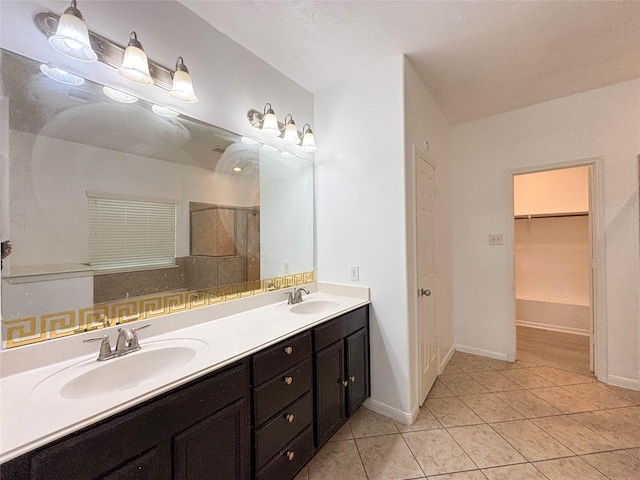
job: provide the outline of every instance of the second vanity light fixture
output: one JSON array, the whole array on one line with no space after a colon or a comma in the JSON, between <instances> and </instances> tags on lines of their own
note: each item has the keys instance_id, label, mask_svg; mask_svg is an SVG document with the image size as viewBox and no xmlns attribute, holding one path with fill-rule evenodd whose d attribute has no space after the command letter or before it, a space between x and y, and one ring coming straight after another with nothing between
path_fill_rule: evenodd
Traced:
<instances>
[{"instance_id":1,"label":"second vanity light fixture","mask_svg":"<svg viewBox=\"0 0 640 480\"><path fill-rule=\"evenodd\" d=\"M93 62L97 60L116 69L125 78L139 85L155 85L168 91L171 98L186 103L194 103L198 101L194 91L191 77L182 57L177 57L175 71L149 60L135 31L131 32L126 49L113 41L89 31L84 21L83 15L77 7L77 0L72 0L69 8L59 17L49 12L38 13L35 17L36 24L47 37L51 46L61 53L71 58L86 62Z\"/></svg>"},{"instance_id":2,"label":"second vanity light fixture","mask_svg":"<svg viewBox=\"0 0 640 480\"><path fill-rule=\"evenodd\" d=\"M284 120L284 124L279 123L271 104L265 104L263 113L253 109L248 112L247 116L250 123L256 128L260 129L262 134L275 137L282 136L283 143L290 145L301 145L300 149L305 152L310 153L317 151L314 135L309 124L304 124L302 133L298 131L295 123L291 114L287 114Z\"/></svg>"}]
</instances>

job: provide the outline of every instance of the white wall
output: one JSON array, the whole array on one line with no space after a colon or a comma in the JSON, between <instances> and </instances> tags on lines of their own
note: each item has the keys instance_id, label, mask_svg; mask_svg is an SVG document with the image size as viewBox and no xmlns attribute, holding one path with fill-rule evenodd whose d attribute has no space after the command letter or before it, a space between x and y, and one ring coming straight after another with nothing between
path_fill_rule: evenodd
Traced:
<instances>
[{"instance_id":1,"label":"white wall","mask_svg":"<svg viewBox=\"0 0 640 480\"><path fill-rule=\"evenodd\" d=\"M437 239L438 285L432 289L437 292L437 308L439 324L439 350L441 362L446 360L446 356L454 344L453 327L453 265L452 248L450 127L439 108L419 77L411 62L405 56L404 69L405 148L405 159L407 246L407 267L408 273L407 292L409 300L408 305L408 314L410 329L411 347L417 347L417 296L415 242L414 217L415 213L415 180L414 147L425 150L425 141L429 142L428 158L436 167L437 189ZM412 384L412 394L413 408L418 404L419 386L415 380ZM418 352L414 351L412 366L413 378L417 378L419 367Z\"/></svg>"},{"instance_id":2,"label":"white wall","mask_svg":"<svg viewBox=\"0 0 640 480\"><path fill-rule=\"evenodd\" d=\"M514 215L541 214L589 212L589 167L585 166L525 174L515 175L513 180L514 184Z\"/></svg>"},{"instance_id":3,"label":"white wall","mask_svg":"<svg viewBox=\"0 0 640 480\"><path fill-rule=\"evenodd\" d=\"M359 283L371 287L371 342L372 404L389 407L387 413L400 418L410 412L410 366L406 251L404 118L403 109L403 56L394 56L363 69L358 75L315 95L315 132L322 145L316 154L315 188L316 210L317 272L322 281L349 283L349 265L359 265Z\"/></svg>"},{"instance_id":4,"label":"white wall","mask_svg":"<svg viewBox=\"0 0 640 480\"><path fill-rule=\"evenodd\" d=\"M488 234L505 232L509 206L507 172L512 169L544 165L598 156L604 156L604 199L607 289L606 293L608 374L619 382L640 387L640 267L638 239L638 193L637 156L640 150L640 79L637 79L464 124L453 128L452 146L456 160L453 176L454 319L456 343L505 356L508 352L507 331L512 318L507 318L508 292L506 286L510 282L506 277L508 260L505 246L488 246Z\"/></svg>"}]
</instances>

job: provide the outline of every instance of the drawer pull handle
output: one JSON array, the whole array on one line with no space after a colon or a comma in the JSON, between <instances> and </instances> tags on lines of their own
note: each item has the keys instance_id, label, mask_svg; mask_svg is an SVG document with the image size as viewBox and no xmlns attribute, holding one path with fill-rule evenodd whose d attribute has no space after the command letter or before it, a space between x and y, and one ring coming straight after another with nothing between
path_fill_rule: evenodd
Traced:
<instances>
[{"instance_id":1,"label":"drawer pull handle","mask_svg":"<svg viewBox=\"0 0 640 480\"><path fill-rule=\"evenodd\" d=\"M286 455L289 461L292 461L294 459L295 455L296 454L292 451L288 451L287 450Z\"/></svg>"},{"instance_id":2,"label":"drawer pull handle","mask_svg":"<svg viewBox=\"0 0 640 480\"><path fill-rule=\"evenodd\" d=\"M288 422L291 423L294 421L294 415L292 414L287 414L286 417L285 417Z\"/></svg>"},{"instance_id":3,"label":"drawer pull handle","mask_svg":"<svg viewBox=\"0 0 640 480\"><path fill-rule=\"evenodd\" d=\"M355 383L356 380L355 376L350 376L350 381L353 383Z\"/></svg>"},{"instance_id":4,"label":"drawer pull handle","mask_svg":"<svg viewBox=\"0 0 640 480\"><path fill-rule=\"evenodd\" d=\"M292 354L293 350L294 349L290 346L288 346L284 348L284 352L288 355Z\"/></svg>"},{"instance_id":5,"label":"drawer pull handle","mask_svg":"<svg viewBox=\"0 0 640 480\"><path fill-rule=\"evenodd\" d=\"M343 387L345 387L345 389L348 385L348 380L347 382L346 380L342 382Z\"/></svg>"},{"instance_id":6,"label":"drawer pull handle","mask_svg":"<svg viewBox=\"0 0 640 480\"><path fill-rule=\"evenodd\" d=\"M287 376L284 378L284 382L288 385L291 385L293 381L293 377L289 376Z\"/></svg>"}]
</instances>

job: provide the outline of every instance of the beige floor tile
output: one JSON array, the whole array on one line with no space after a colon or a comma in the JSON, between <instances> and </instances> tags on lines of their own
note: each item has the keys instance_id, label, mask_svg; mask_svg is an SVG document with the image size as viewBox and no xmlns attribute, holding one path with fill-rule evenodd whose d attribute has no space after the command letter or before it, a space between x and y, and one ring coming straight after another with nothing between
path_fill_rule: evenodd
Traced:
<instances>
[{"instance_id":1,"label":"beige floor tile","mask_svg":"<svg viewBox=\"0 0 640 480\"><path fill-rule=\"evenodd\" d=\"M555 384L525 368L515 369L500 372L506 377L516 383L525 388L538 388L555 386Z\"/></svg>"},{"instance_id":2,"label":"beige floor tile","mask_svg":"<svg viewBox=\"0 0 640 480\"><path fill-rule=\"evenodd\" d=\"M469 457L449 434L445 429L436 429L432 430L404 433L402 435L408 445L423 471L428 476L477 469L477 467Z\"/></svg>"},{"instance_id":3,"label":"beige floor tile","mask_svg":"<svg viewBox=\"0 0 640 480\"><path fill-rule=\"evenodd\" d=\"M479 356L463 352L456 351L452 356L449 362L449 363L456 364L464 362L467 362L476 360Z\"/></svg>"},{"instance_id":4,"label":"beige floor tile","mask_svg":"<svg viewBox=\"0 0 640 480\"><path fill-rule=\"evenodd\" d=\"M517 353L517 358L515 363L520 366L524 368L530 368L530 367L547 365L548 362L544 359L536 355L527 352L523 352L519 350Z\"/></svg>"},{"instance_id":5,"label":"beige floor tile","mask_svg":"<svg viewBox=\"0 0 640 480\"><path fill-rule=\"evenodd\" d=\"M640 424L633 414L629 414L629 408L618 408L620 409L603 410L571 415L572 418L603 436L613 443L619 448L631 448L640 447Z\"/></svg>"},{"instance_id":6,"label":"beige floor tile","mask_svg":"<svg viewBox=\"0 0 640 480\"><path fill-rule=\"evenodd\" d=\"M561 412L557 409L539 397L526 390L516 390L518 391L498 392L494 394L525 417L527 418L531 418L561 414Z\"/></svg>"},{"instance_id":7,"label":"beige floor tile","mask_svg":"<svg viewBox=\"0 0 640 480\"><path fill-rule=\"evenodd\" d=\"M435 417L428 409L425 403L419 410L418 416L412 425L407 425L396 422L396 426L401 433L415 431L432 429L437 428L442 428L442 426Z\"/></svg>"},{"instance_id":8,"label":"beige floor tile","mask_svg":"<svg viewBox=\"0 0 640 480\"><path fill-rule=\"evenodd\" d=\"M351 432L351 429L348 422L347 422L328 440L329 442L333 441L337 441L350 440L354 438Z\"/></svg>"},{"instance_id":9,"label":"beige floor tile","mask_svg":"<svg viewBox=\"0 0 640 480\"><path fill-rule=\"evenodd\" d=\"M456 366L464 372L467 373L473 372L482 371L492 370L492 367L485 363L483 357L476 357L467 359L457 362Z\"/></svg>"},{"instance_id":10,"label":"beige floor tile","mask_svg":"<svg viewBox=\"0 0 640 480\"><path fill-rule=\"evenodd\" d=\"M568 385L577 384L592 383L596 381L594 377L571 372L547 366L541 366L539 367L535 367L529 368L530 371L548 380L557 385Z\"/></svg>"},{"instance_id":11,"label":"beige floor tile","mask_svg":"<svg viewBox=\"0 0 640 480\"><path fill-rule=\"evenodd\" d=\"M462 396L458 397L483 420L488 423L512 420L525 418L515 410L492 393L486 394Z\"/></svg>"},{"instance_id":12,"label":"beige floor tile","mask_svg":"<svg viewBox=\"0 0 640 480\"><path fill-rule=\"evenodd\" d=\"M354 440L349 441L331 442L324 445L315 455L308 464L309 480L334 480L338 479L361 480L366 480L367 477Z\"/></svg>"},{"instance_id":13,"label":"beige floor tile","mask_svg":"<svg viewBox=\"0 0 640 480\"><path fill-rule=\"evenodd\" d=\"M582 456L584 460L611 479L622 480L638 480L640 477L640 459L637 458L623 451L600 453Z\"/></svg>"},{"instance_id":14,"label":"beige floor tile","mask_svg":"<svg viewBox=\"0 0 640 480\"><path fill-rule=\"evenodd\" d=\"M572 394L578 396L588 399L588 401L597 407L602 409L628 406L632 406L634 404L615 394L613 394L599 387L595 384L580 384L578 385L572 385L564 386L563 388Z\"/></svg>"},{"instance_id":15,"label":"beige floor tile","mask_svg":"<svg viewBox=\"0 0 640 480\"><path fill-rule=\"evenodd\" d=\"M630 449L626 450L626 452L639 459L640 459L640 448L633 448L635 449Z\"/></svg>"},{"instance_id":16,"label":"beige floor tile","mask_svg":"<svg viewBox=\"0 0 640 480\"><path fill-rule=\"evenodd\" d=\"M501 360L490 358L482 357L482 362L486 364L493 370L507 370L515 368L523 368L515 362L509 362Z\"/></svg>"},{"instance_id":17,"label":"beige floor tile","mask_svg":"<svg viewBox=\"0 0 640 480\"><path fill-rule=\"evenodd\" d=\"M524 387L522 387L511 380L507 378L498 371L483 371L479 372L474 372L469 374L471 378L491 392L516 390L520 390Z\"/></svg>"},{"instance_id":18,"label":"beige floor tile","mask_svg":"<svg viewBox=\"0 0 640 480\"><path fill-rule=\"evenodd\" d=\"M455 394L448 389L441 381L437 379L428 394L427 398L429 399L434 398L438 398L455 396Z\"/></svg>"},{"instance_id":19,"label":"beige floor tile","mask_svg":"<svg viewBox=\"0 0 640 480\"><path fill-rule=\"evenodd\" d=\"M559 410L563 413L575 413L596 410L599 408L588 401L590 399L574 395L569 392L560 386L555 387L551 387L531 389L529 391L547 402L551 405Z\"/></svg>"},{"instance_id":20,"label":"beige floor tile","mask_svg":"<svg viewBox=\"0 0 640 480\"><path fill-rule=\"evenodd\" d=\"M482 419L479 417L457 397L448 397L446 398L427 399L425 403L427 407L440 423L445 427L476 424L483 423Z\"/></svg>"},{"instance_id":21,"label":"beige floor tile","mask_svg":"<svg viewBox=\"0 0 640 480\"><path fill-rule=\"evenodd\" d=\"M487 393L489 391L465 373L459 374L443 375L439 377L441 382L447 386L455 395L467 395L483 393Z\"/></svg>"},{"instance_id":22,"label":"beige floor tile","mask_svg":"<svg viewBox=\"0 0 640 480\"><path fill-rule=\"evenodd\" d=\"M573 456L572 452L529 420L521 420L492 424L491 427L513 446L517 450L530 461L543 460L569 456Z\"/></svg>"},{"instance_id":23,"label":"beige floor tile","mask_svg":"<svg viewBox=\"0 0 640 480\"><path fill-rule=\"evenodd\" d=\"M464 373L461 369L454 364L449 362L441 374L442 375L447 375Z\"/></svg>"},{"instance_id":24,"label":"beige floor tile","mask_svg":"<svg viewBox=\"0 0 640 480\"><path fill-rule=\"evenodd\" d=\"M484 425L478 425L448 428L448 432L452 436L471 458L478 467L483 468L519 463L527 460L521 455L488 425Z\"/></svg>"},{"instance_id":25,"label":"beige floor tile","mask_svg":"<svg viewBox=\"0 0 640 480\"><path fill-rule=\"evenodd\" d=\"M534 463L535 467L545 475L550 480L567 480L571 479L588 480L607 480L606 477L599 472L578 456L543 461Z\"/></svg>"},{"instance_id":26,"label":"beige floor tile","mask_svg":"<svg viewBox=\"0 0 640 480\"><path fill-rule=\"evenodd\" d=\"M530 463L485 469L481 470L489 480L547 480L545 476L541 473Z\"/></svg>"},{"instance_id":27,"label":"beige floor tile","mask_svg":"<svg viewBox=\"0 0 640 480\"><path fill-rule=\"evenodd\" d=\"M400 434L356 439L356 443L369 480L389 480L412 479L425 476L406 443Z\"/></svg>"},{"instance_id":28,"label":"beige floor tile","mask_svg":"<svg viewBox=\"0 0 640 480\"><path fill-rule=\"evenodd\" d=\"M433 476L429 476L427 480L487 480L485 475L479 470L470 470L472 471L460 472L455 473Z\"/></svg>"},{"instance_id":29,"label":"beige floor tile","mask_svg":"<svg viewBox=\"0 0 640 480\"><path fill-rule=\"evenodd\" d=\"M352 434L354 438L359 438L371 436L393 434L399 432L393 420L385 416L364 408L360 408L348 421Z\"/></svg>"},{"instance_id":30,"label":"beige floor tile","mask_svg":"<svg viewBox=\"0 0 640 480\"><path fill-rule=\"evenodd\" d=\"M611 393L613 393L637 405L640 405L640 391L623 388L615 386L609 385L600 382L596 382L595 385Z\"/></svg>"},{"instance_id":31,"label":"beige floor tile","mask_svg":"<svg viewBox=\"0 0 640 480\"><path fill-rule=\"evenodd\" d=\"M308 468L306 465L293 480L307 480L309 479Z\"/></svg>"},{"instance_id":32,"label":"beige floor tile","mask_svg":"<svg viewBox=\"0 0 640 480\"><path fill-rule=\"evenodd\" d=\"M617 449L617 445L567 415L550 417L531 419L535 424L575 453L579 455Z\"/></svg>"}]
</instances>

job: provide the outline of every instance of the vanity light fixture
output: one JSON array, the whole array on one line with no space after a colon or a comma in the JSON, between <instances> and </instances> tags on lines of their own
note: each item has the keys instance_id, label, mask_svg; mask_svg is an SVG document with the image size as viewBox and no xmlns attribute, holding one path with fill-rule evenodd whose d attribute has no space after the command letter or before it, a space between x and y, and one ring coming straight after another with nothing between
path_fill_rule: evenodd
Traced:
<instances>
[{"instance_id":1,"label":"vanity light fixture","mask_svg":"<svg viewBox=\"0 0 640 480\"><path fill-rule=\"evenodd\" d=\"M148 60L141 43L138 41L136 31L131 31L128 45L125 50L122 64L118 69L118 73L125 78L137 84L144 85L152 85L154 81L150 74L149 69Z\"/></svg>"},{"instance_id":2,"label":"vanity light fixture","mask_svg":"<svg viewBox=\"0 0 640 480\"><path fill-rule=\"evenodd\" d=\"M134 103L138 101L138 97L133 96L107 86L103 86L103 93L108 97L116 101L123 103L128 103L126 104Z\"/></svg>"},{"instance_id":3,"label":"vanity light fixture","mask_svg":"<svg viewBox=\"0 0 640 480\"><path fill-rule=\"evenodd\" d=\"M81 77L68 72L64 70L58 68L49 63L46 64L41 64L40 69L46 76L56 81L64 84L78 86L84 84L85 79Z\"/></svg>"},{"instance_id":4,"label":"vanity light fixture","mask_svg":"<svg viewBox=\"0 0 640 480\"><path fill-rule=\"evenodd\" d=\"M272 108L270 103L266 103L264 108L264 112L262 120L262 126L261 130L262 134L269 136L280 136L281 133L279 127L278 123L277 118Z\"/></svg>"},{"instance_id":5,"label":"vanity light fixture","mask_svg":"<svg viewBox=\"0 0 640 480\"><path fill-rule=\"evenodd\" d=\"M298 145L301 141L298 135L298 131L292 116L289 113L285 118L285 128L283 140L283 143L290 145Z\"/></svg>"},{"instance_id":6,"label":"vanity light fixture","mask_svg":"<svg viewBox=\"0 0 640 480\"><path fill-rule=\"evenodd\" d=\"M303 133L301 149L302 151L311 153L317 151L317 149L313 132L311 129L309 124L305 124L303 127Z\"/></svg>"},{"instance_id":7,"label":"vanity light fixture","mask_svg":"<svg viewBox=\"0 0 640 480\"><path fill-rule=\"evenodd\" d=\"M92 49L88 30L82 14L77 8L77 4L76 0L72 0L70 6L65 10L64 14L60 16L55 34L49 37L48 41L52 47L61 53L69 57L80 61L89 62L95 62L97 59L97 55Z\"/></svg>"},{"instance_id":8,"label":"vanity light fixture","mask_svg":"<svg viewBox=\"0 0 640 480\"><path fill-rule=\"evenodd\" d=\"M173 82L171 91L169 92L169 96L179 101L186 103L196 103L198 100L194 92L192 81L191 77L187 68L184 64L183 58L179 56L176 61L176 69L173 75Z\"/></svg>"},{"instance_id":9,"label":"vanity light fixture","mask_svg":"<svg viewBox=\"0 0 640 480\"><path fill-rule=\"evenodd\" d=\"M179 112L176 111L160 105L156 104L152 105L152 111L158 115L164 117L175 117L179 116Z\"/></svg>"}]
</instances>

